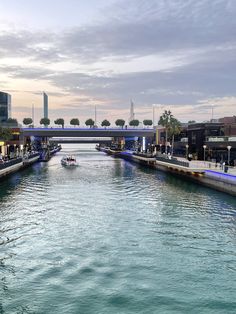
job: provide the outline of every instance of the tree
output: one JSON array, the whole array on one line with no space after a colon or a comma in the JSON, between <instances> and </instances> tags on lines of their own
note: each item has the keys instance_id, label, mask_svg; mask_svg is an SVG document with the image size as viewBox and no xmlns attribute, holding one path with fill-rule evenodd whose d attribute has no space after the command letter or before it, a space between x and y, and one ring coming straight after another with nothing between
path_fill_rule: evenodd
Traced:
<instances>
[{"instance_id":1,"label":"tree","mask_svg":"<svg viewBox=\"0 0 236 314\"><path fill-rule=\"evenodd\" d=\"M59 118L57 119L53 122L57 125L61 125L63 129L64 127L64 119L63 118Z\"/></svg>"},{"instance_id":2,"label":"tree","mask_svg":"<svg viewBox=\"0 0 236 314\"><path fill-rule=\"evenodd\" d=\"M189 123L187 124L192 124L197 122L195 120L191 120L187 122Z\"/></svg>"},{"instance_id":3,"label":"tree","mask_svg":"<svg viewBox=\"0 0 236 314\"><path fill-rule=\"evenodd\" d=\"M11 139L12 135L11 129L9 128L0 127L0 139L4 140L2 141L7 141Z\"/></svg>"},{"instance_id":4,"label":"tree","mask_svg":"<svg viewBox=\"0 0 236 314\"><path fill-rule=\"evenodd\" d=\"M129 125L134 127L139 126L140 123L139 120L135 119L133 121L132 119L129 123Z\"/></svg>"},{"instance_id":5,"label":"tree","mask_svg":"<svg viewBox=\"0 0 236 314\"><path fill-rule=\"evenodd\" d=\"M25 125L29 125L33 123L33 122L32 118L24 118L23 121L24 126Z\"/></svg>"},{"instance_id":6,"label":"tree","mask_svg":"<svg viewBox=\"0 0 236 314\"><path fill-rule=\"evenodd\" d=\"M123 126L125 125L125 120L121 119L117 119L115 122L116 126L121 126L123 130Z\"/></svg>"},{"instance_id":7,"label":"tree","mask_svg":"<svg viewBox=\"0 0 236 314\"><path fill-rule=\"evenodd\" d=\"M170 123L169 133L172 138L172 154L173 156L174 146L174 139L175 135L181 134L180 133L182 129L181 123L176 118L172 117Z\"/></svg>"},{"instance_id":8,"label":"tree","mask_svg":"<svg viewBox=\"0 0 236 314\"><path fill-rule=\"evenodd\" d=\"M92 125L93 127L95 123L93 119L90 118L85 121L86 126L90 126L91 129Z\"/></svg>"},{"instance_id":9,"label":"tree","mask_svg":"<svg viewBox=\"0 0 236 314\"><path fill-rule=\"evenodd\" d=\"M143 125L146 126L150 126L154 123L153 122L152 120L145 119L147 120L143 120Z\"/></svg>"},{"instance_id":10,"label":"tree","mask_svg":"<svg viewBox=\"0 0 236 314\"><path fill-rule=\"evenodd\" d=\"M105 120L102 121L101 126L104 126L105 128L110 126L111 125L109 121L105 119Z\"/></svg>"},{"instance_id":11,"label":"tree","mask_svg":"<svg viewBox=\"0 0 236 314\"><path fill-rule=\"evenodd\" d=\"M163 114L161 115L159 120L158 125L163 125L161 126L165 127L166 134L165 141L165 152L167 155L167 144L168 136L168 132L170 128L170 125L171 119L173 116L170 110L165 110Z\"/></svg>"},{"instance_id":12,"label":"tree","mask_svg":"<svg viewBox=\"0 0 236 314\"><path fill-rule=\"evenodd\" d=\"M41 118L40 123L40 125L44 125L45 127L49 125L50 125L50 119L48 118Z\"/></svg>"},{"instance_id":13,"label":"tree","mask_svg":"<svg viewBox=\"0 0 236 314\"><path fill-rule=\"evenodd\" d=\"M17 119L13 118L8 118L7 122L6 120L7 124L8 124L12 126L18 126L18 122Z\"/></svg>"},{"instance_id":14,"label":"tree","mask_svg":"<svg viewBox=\"0 0 236 314\"><path fill-rule=\"evenodd\" d=\"M72 118L70 122L70 124L76 126L76 125L79 126L80 124L79 119L77 118Z\"/></svg>"}]
</instances>

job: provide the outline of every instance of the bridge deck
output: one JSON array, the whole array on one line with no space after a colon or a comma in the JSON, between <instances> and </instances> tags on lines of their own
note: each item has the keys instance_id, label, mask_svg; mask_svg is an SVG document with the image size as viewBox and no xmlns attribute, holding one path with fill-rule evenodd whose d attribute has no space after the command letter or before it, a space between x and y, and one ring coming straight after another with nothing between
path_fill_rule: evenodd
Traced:
<instances>
[{"instance_id":1,"label":"bridge deck","mask_svg":"<svg viewBox=\"0 0 236 314\"><path fill-rule=\"evenodd\" d=\"M44 128L22 128L22 132L23 136L31 136L54 137L127 137L131 136L144 137L153 137L155 133L154 129L127 129L111 128L107 129L97 128Z\"/></svg>"}]
</instances>

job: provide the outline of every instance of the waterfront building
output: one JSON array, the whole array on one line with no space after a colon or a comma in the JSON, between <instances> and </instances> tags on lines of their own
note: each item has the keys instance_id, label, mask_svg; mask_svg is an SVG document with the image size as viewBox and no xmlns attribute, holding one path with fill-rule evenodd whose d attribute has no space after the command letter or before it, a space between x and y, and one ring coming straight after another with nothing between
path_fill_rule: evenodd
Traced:
<instances>
[{"instance_id":1,"label":"waterfront building","mask_svg":"<svg viewBox=\"0 0 236 314\"><path fill-rule=\"evenodd\" d=\"M220 119L216 122L196 123L188 125L188 149L197 159L216 160L226 160L230 159L235 160L236 158L236 117L225 117Z\"/></svg>"},{"instance_id":2,"label":"waterfront building","mask_svg":"<svg viewBox=\"0 0 236 314\"><path fill-rule=\"evenodd\" d=\"M11 95L7 93L3 92L0 92L0 124L6 122L10 117L11 119Z\"/></svg>"},{"instance_id":3,"label":"waterfront building","mask_svg":"<svg viewBox=\"0 0 236 314\"><path fill-rule=\"evenodd\" d=\"M197 123L189 124L188 127L188 137L189 153L190 151L196 159L204 160L204 148L205 142L207 137L218 136L223 135L223 123L218 123L205 122L201 123ZM207 157L205 154L205 158L208 158L211 154L213 152L208 151Z\"/></svg>"},{"instance_id":4,"label":"waterfront building","mask_svg":"<svg viewBox=\"0 0 236 314\"><path fill-rule=\"evenodd\" d=\"M48 118L48 96L44 91L43 94L43 102L44 114L44 118Z\"/></svg>"}]
</instances>

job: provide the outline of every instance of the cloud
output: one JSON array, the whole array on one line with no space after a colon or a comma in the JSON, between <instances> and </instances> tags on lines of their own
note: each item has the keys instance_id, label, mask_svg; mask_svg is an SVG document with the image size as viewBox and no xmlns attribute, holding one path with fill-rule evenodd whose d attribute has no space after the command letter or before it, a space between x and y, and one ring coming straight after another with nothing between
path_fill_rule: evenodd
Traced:
<instances>
[{"instance_id":1,"label":"cloud","mask_svg":"<svg viewBox=\"0 0 236 314\"><path fill-rule=\"evenodd\" d=\"M186 1L180 0L138 0L128 2L123 0L114 2L105 8L102 20L82 26L76 26L55 31L43 29L35 31L25 30L6 30L0 33L0 79L4 82L4 76L14 83L14 79L20 80L39 81L35 94L44 89L43 82L47 82L51 88L49 93L50 97L56 97L59 102L55 104L58 110L77 108L76 101L82 110L88 110L89 106L96 104L103 108L104 112L111 109L122 112L128 108L130 98L134 99L136 108L141 111L154 103L162 103L186 114L186 110L203 109L202 102L225 99L225 107L232 108L231 98L235 98L236 44L235 34L236 24L236 2L232 0L190 0Z\"/></svg>"}]
</instances>

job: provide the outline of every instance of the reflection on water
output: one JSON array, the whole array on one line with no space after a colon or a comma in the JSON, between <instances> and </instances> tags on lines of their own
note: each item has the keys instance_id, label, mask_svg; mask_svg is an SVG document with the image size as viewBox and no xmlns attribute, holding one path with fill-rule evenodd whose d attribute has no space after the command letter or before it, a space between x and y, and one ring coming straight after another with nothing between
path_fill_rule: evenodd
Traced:
<instances>
[{"instance_id":1,"label":"reflection on water","mask_svg":"<svg viewBox=\"0 0 236 314\"><path fill-rule=\"evenodd\" d=\"M86 145L75 146L65 145L62 151L47 163L37 164L30 168L12 176L1 182L0 197L0 313L235 313L236 305L234 298L236 286L235 282L236 270L235 264L236 232L236 202L233 197L190 183L157 171L142 168L128 162L107 156ZM74 153L79 163L79 167L72 169L61 167L60 160L66 153Z\"/></svg>"}]
</instances>

